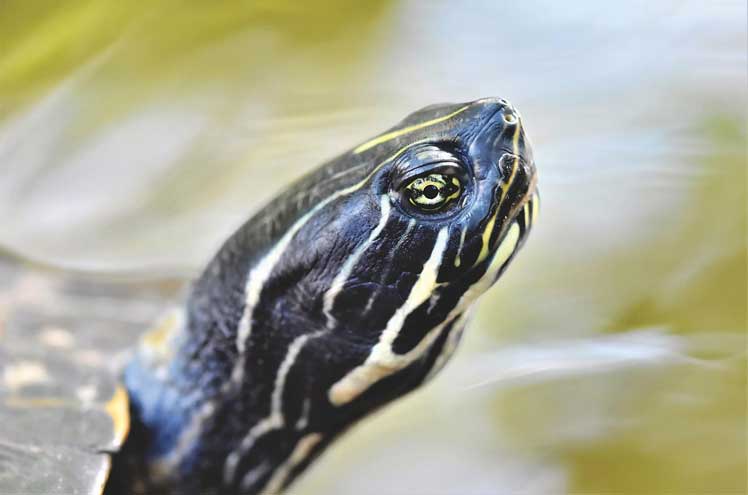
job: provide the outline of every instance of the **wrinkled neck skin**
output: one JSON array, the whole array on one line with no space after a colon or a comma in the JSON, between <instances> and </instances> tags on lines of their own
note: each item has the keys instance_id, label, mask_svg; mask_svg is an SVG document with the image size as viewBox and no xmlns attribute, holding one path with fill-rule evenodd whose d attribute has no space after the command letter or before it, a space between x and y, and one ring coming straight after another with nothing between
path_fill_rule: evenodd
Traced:
<instances>
[{"instance_id":1,"label":"wrinkled neck skin","mask_svg":"<svg viewBox=\"0 0 748 495\"><path fill-rule=\"evenodd\" d=\"M534 166L518 115L505 100L486 99L467 104L431 106L408 117L398 127L325 164L281 194L228 239L192 287L185 304L144 338L137 355L124 374L131 401L133 428L123 453L116 457L112 486L150 493L280 493L340 434L363 416L415 389L443 366L456 347L473 303L496 281L524 241L537 212ZM461 179L461 197L441 213L417 212L396 185L431 170L435 173L448 168Z\"/></svg>"},{"instance_id":2,"label":"wrinkled neck skin","mask_svg":"<svg viewBox=\"0 0 748 495\"><path fill-rule=\"evenodd\" d=\"M145 338L137 357L126 371L126 384L130 392L134 426L124 457L128 457L129 471L129 489L150 493L278 493L309 465L339 434L364 415L416 388L433 372L440 368L459 340L467 312L461 312L433 334L413 362L391 370L358 396L331 403L330 391L348 371L365 362L376 339L363 337L361 341L328 331L324 307L324 290L310 298L311 285L298 280L306 270L285 274L277 289L298 287L304 297L291 288L274 298L273 304L255 311L263 316L254 322L246 347L240 351L235 344L242 324L245 279L234 274L243 241L241 232L226 244L193 288L186 306L172 313ZM381 325L375 301L368 314L373 326ZM363 304L351 308L337 307L341 318L346 311L361 312ZM311 254L309 266L325 261ZM239 294L233 304L224 294ZM317 312L302 306L312 300ZM395 297L383 291L383 298Z\"/></svg>"}]
</instances>

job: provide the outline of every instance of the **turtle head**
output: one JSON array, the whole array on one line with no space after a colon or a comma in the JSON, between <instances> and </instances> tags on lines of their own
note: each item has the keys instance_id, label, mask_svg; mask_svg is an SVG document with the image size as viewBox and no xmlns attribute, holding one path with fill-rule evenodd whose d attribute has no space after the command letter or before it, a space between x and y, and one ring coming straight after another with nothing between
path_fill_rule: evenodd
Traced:
<instances>
[{"instance_id":1,"label":"turtle head","mask_svg":"<svg viewBox=\"0 0 748 495\"><path fill-rule=\"evenodd\" d=\"M340 181L332 194L340 195L315 214L317 221L298 233L301 240L298 261L316 290L316 327L327 329L315 339L332 349L347 349L339 354L340 364L328 358L330 387L326 398L332 406L356 408L355 403L360 400L363 413L413 387L442 366L456 344L467 312L476 298L493 284L525 238L538 205L535 189L536 174L532 153L518 112L503 99L485 99L466 104L429 106L409 116L392 129L356 147L341 159L348 166L334 171ZM304 294L315 292L308 286Z\"/></svg>"},{"instance_id":2,"label":"turtle head","mask_svg":"<svg viewBox=\"0 0 748 495\"><path fill-rule=\"evenodd\" d=\"M454 350L471 306L495 281L521 245L537 213L535 166L519 113L503 99L483 99L468 104L430 106L412 114L391 129L312 171L259 211L226 242L194 286L186 306L184 324L171 345L175 357L162 367L161 378L148 381L143 358L131 365L128 382L137 414L150 436L146 456L162 478L187 491L207 489L217 484L230 492L275 492L287 484L340 432L361 417L413 389L441 367Z\"/></svg>"}]
</instances>

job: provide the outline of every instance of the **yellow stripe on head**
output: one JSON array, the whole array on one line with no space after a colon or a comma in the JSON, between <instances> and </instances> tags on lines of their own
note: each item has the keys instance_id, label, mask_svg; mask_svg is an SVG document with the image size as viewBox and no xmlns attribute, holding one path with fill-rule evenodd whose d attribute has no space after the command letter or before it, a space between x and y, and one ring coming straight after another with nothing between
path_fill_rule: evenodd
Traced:
<instances>
[{"instance_id":1,"label":"yellow stripe on head","mask_svg":"<svg viewBox=\"0 0 748 495\"><path fill-rule=\"evenodd\" d=\"M499 185L501 192L500 197L497 203L495 212L491 218L487 223L482 236L482 245L481 250L474 264L474 266L485 260L488 255L490 238L493 232L496 219L502 203L508 190L511 186L514 180L518 168L519 160L518 145L521 125L518 121L514 134L512 144L512 150L515 157L510 175L507 181Z\"/></svg>"},{"instance_id":2,"label":"yellow stripe on head","mask_svg":"<svg viewBox=\"0 0 748 495\"><path fill-rule=\"evenodd\" d=\"M397 130L381 135L360 145L352 151L355 154L359 154L377 145L388 141L412 132L447 120L455 116L469 108L471 105L466 105L447 115Z\"/></svg>"},{"instance_id":3,"label":"yellow stripe on head","mask_svg":"<svg viewBox=\"0 0 748 495\"><path fill-rule=\"evenodd\" d=\"M507 181L500 185L501 195L498 204L500 206L508 190L511 186L515 177L518 166L519 158L519 139L521 127L521 123L518 122L515 129L512 144L512 151L515 156L510 176Z\"/></svg>"}]
</instances>

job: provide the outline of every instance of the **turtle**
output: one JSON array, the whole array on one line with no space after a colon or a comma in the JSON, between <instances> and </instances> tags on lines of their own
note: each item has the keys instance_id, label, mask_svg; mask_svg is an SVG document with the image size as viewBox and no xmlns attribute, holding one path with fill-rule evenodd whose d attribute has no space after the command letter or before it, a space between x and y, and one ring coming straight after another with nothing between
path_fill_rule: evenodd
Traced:
<instances>
[{"instance_id":1,"label":"turtle","mask_svg":"<svg viewBox=\"0 0 748 495\"><path fill-rule=\"evenodd\" d=\"M465 103L431 105L409 115L397 125L305 174L257 211L225 241L199 276L180 291L180 281L155 277L106 277L36 268L5 258L0 265L2 288L0 298L0 493L183 493L274 494L283 492L331 443L357 421L428 382L452 356L479 297L493 285L522 246L537 217L539 201L535 163L520 113L502 98L485 98Z\"/></svg>"}]
</instances>

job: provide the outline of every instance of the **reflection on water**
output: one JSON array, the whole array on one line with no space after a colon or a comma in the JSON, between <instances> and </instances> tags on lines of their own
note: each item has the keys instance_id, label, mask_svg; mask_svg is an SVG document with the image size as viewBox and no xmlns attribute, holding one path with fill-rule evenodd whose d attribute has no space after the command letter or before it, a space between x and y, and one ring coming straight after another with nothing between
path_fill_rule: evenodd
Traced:
<instances>
[{"instance_id":1,"label":"reflection on water","mask_svg":"<svg viewBox=\"0 0 748 495\"><path fill-rule=\"evenodd\" d=\"M495 95L507 97L520 109L535 143L543 202L540 221L525 250L482 307L457 359L425 390L384 411L343 439L295 488L295 493L707 493L740 492L745 484L746 172L746 7L740 2L572 2L470 3L470 8L445 1L352 3L333 0L309 2L302 12L295 2L218 3L181 5L165 0L142 7L103 1L3 3L0 12L0 243L26 255L64 265L106 270L154 266L192 274L226 234L291 178L387 126L411 110L430 103Z\"/></svg>"}]
</instances>

